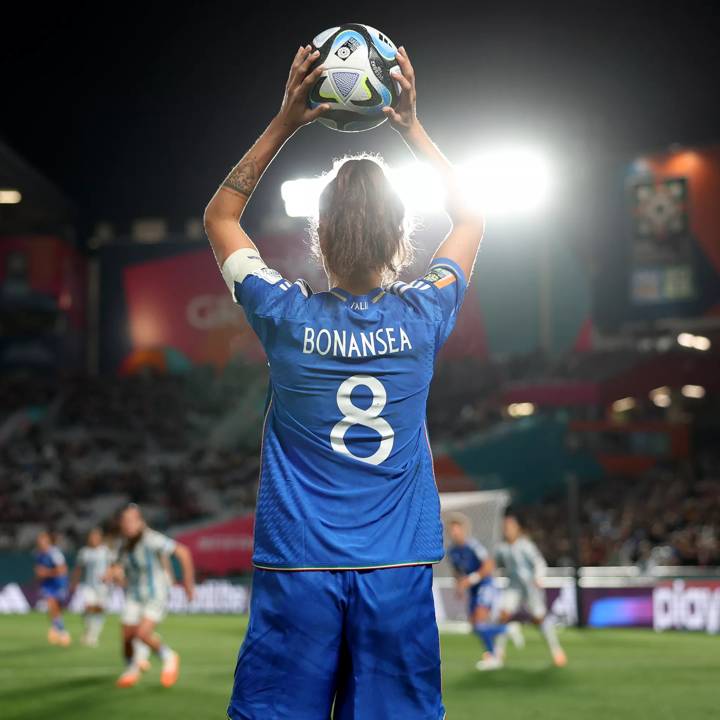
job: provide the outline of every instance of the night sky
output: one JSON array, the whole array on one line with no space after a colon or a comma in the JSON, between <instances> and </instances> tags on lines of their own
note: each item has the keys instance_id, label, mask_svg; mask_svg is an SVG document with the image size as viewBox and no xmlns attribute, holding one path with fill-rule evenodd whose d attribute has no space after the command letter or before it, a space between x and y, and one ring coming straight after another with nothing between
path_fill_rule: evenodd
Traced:
<instances>
[{"instance_id":1,"label":"night sky","mask_svg":"<svg viewBox=\"0 0 720 720\"><path fill-rule=\"evenodd\" d=\"M603 183L603 167L645 150L663 148L672 143L700 144L720 139L720 13L717 3L554 2L434 2L429 10L418 9L427 3L234 3L118 4L57 4L50 12L28 2L19 23L2 24L3 110L0 116L0 137L47 175L73 200L82 227L89 228L96 220L109 220L121 226L135 216L167 216L174 224L199 215L215 186L268 122L280 103L288 66L298 45L328 26L352 20L374 25L408 48L417 71L419 117L452 159L461 160L475 144L516 137L547 148L565 163L571 185L574 172ZM386 126L371 132L348 137L322 127L306 128L296 136L269 175L254 212L263 213L277 201L279 180L322 171L334 156L363 149L381 151L392 161L407 157L398 137Z\"/></svg>"}]
</instances>

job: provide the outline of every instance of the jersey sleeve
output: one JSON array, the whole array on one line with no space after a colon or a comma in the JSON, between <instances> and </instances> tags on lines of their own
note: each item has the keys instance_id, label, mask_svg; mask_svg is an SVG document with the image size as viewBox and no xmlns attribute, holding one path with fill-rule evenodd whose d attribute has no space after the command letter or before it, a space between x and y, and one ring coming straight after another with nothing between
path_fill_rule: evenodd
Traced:
<instances>
[{"instance_id":1,"label":"jersey sleeve","mask_svg":"<svg viewBox=\"0 0 720 720\"><path fill-rule=\"evenodd\" d=\"M461 267L450 258L433 258L427 274L411 283L396 282L390 287L390 291L416 306L419 311L429 316L435 327L436 351L438 351L447 340L453 329L466 292L467 280Z\"/></svg>"},{"instance_id":2,"label":"jersey sleeve","mask_svg":"<svg viewBox=\"0 0 720 720\"><path fill-rule=\"evenodd\" d=\"M489 556L487 549L478 541L474 540L469 543L481 567L485 562L486 562Z\"/></svg>"},{"instance_id":3,"label":"jersey sleeve","mask_svg":"<svg viewBox=\"0 0 720 720\"><path fill-rule=\"evenodd\" d=\"M85 546L78 551L75 562L77 567L84 567L87 562L87 552Z\"/></svg>"},{"instance_id":4,"label":"jersey sleeve","mask_svg":"<svg viewBox=\"0 0 720 720\"><path fill-rule=\"evenodd\" d=\"M56 547L52 547L49 552L49 555L54 567L56 568L66 564L66 560L62 552Z\"/></svg>"},{"instance_id":5,"label":"jersey sleeve","mask_svg":"<svg viewBox=\"0 0 720 720\"><path fill-rule=\"evenodd\" d=\"M547 564L545 560L537 546L533 541L527 540L527 551L532 564L535 579L539 579L545 576L547 568Z\"/></svg>"},{"instance_id":6,"label":"jersey sleeve","mask_svg":"<svg viewBox=\"0 0 720 720\"><path fill-rule=\"evenodd\" d=\"M291 283L276 270L269 268L255 249L244 248L234 252L227 258L222 267L222 275L235 302L242 306L248 321L267 350L272 340L274 327L281 318L287 315L295 299L308 297L310 292L309 287L303 280Z\"/></svg>"},{"instance_id":7,"label":"jersey sleeve","mask_svg":"<svg viewBox=\"0 0 720 720\"><path fill-rule=\"evenodd\" d=\"M146 537L145 541L150 549L158 554L171 555L175 552L177 545L176 541L171 538L156 531L151 531Z\"/></svg>"}]
</instances>

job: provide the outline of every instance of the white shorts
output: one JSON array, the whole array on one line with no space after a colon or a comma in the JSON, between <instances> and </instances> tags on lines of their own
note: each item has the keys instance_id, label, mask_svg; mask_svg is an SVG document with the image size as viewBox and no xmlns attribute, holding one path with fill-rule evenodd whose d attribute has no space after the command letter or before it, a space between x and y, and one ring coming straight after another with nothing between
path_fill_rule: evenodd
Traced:
<instances>
[{"instance_id":1,"label":"white shorts","mask_svg":"<svg viewBox=\"0 0 720 720\"><path fill-rule=\"evenodd\" d=\"M81 595L84 608L91 607L97 607L104 608L107 604L109 596L109 589L107 585L103 584L95 586L83 586Z\"/></svg>"},{"instance_id":2,"label":"white shorts","mask_svg":"<svg viewBox=\"0 0 720 720\"><path fill-rule=\"evenodd\" d=\"M143 619L147 619L155 623L161 622L167 613L167 601L163 598L157 598L144 601L139 601L127 598L121 616L121 623L124 625L138 625Z\"/></svg>"},{"instance_id":3,"label":"white shorts","mask_svg":"<svg viewBox=\"0 0 720 720\"><path fill-rule=\"evenodd\" d=\"M534 619L541 620L547 613L547 609L544 589L538 587L534 585L525 586L515 585L511 585L503 591L499 607L500 612L506 613L510 615L514 615L522 609L526 610Z\"/></svg>"}]
</instances>

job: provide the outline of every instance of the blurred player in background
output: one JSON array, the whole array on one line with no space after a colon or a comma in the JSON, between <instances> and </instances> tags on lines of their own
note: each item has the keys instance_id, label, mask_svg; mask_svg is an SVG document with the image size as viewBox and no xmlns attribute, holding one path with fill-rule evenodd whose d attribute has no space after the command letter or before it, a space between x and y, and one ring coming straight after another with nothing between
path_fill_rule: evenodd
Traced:
<instances>
[{"instance_id":1,"label":"blurred player in background","mask_svg":"<svg viewBox=\"0 0 720 720\"><path fill-rule=\"evenodd\" d=\"M529 614L532 621L540 630L548 645L554 664L558 667L564 667L567 663L566 655L559 642L555 622L547 610L542 580L547 569L547 565L536 545L524 534L518 517L509 512L504 518L503 531L505 541L497 546L495 557L497 565L505 570L508 578L508 586L503 592L500 604L500 621L507 623L519 612L524 610ZM501 637L498 641L498 652L501 658L504 657L506 638Z\"/></svg>"},{"instance_id":2,"label":"blurred player in background","mask_svg":"<svg viewBox=\"0 0 720 720\"><path fill-rule=\"evenodd\" d=\"M71 636L65 627L62 615L62 607L68 597L68 568L64 555L55 544L54 539L49 532L44 531L38 534L36 541L35 566L35 575L40 581L40 596L46 603L51 626L48 632L48 641L52 644L67 646L71 644Z\"/></svg>"},{"instance_id":3,"label":"blurred player in background","mask_svg":"<svg viewBox=\"0 0 720 720\"><path fill-rule=\"evenodd\" d=\"M396 280L411 253L402 203L379 163L369 158L347 159L321 193L316 243L328 277L329 291L314 293L304 281L290 282L268 266L239 223L251 194L276 153L295 132L329 108L307 109L308 92L324 69L310 69L318 54L309 46L297 49L280 111L226 179L206 208L205 225L215 256L235 301L240 304L268 354L271 378L263 442L253 561L255 565L248 632L239 654L228 716L233 720L287 718L389 718L442 720L439 641L432 592L432 564L443 557L442 521L425 422L427 397L436 355L452 331L483 234L483 219L468 208L456 182L453 167L434 145L416 117L414 71L403 47L396 56L402 74L395 77L403 89L397 109L385 108L388 119L418 159L434 167L443 182L452 229L435 254L425 275L408 284Z\"/></svg>"},{"instance_id":4,"label":"blurred player in background","mask_svg":"<svg viewBox=\"0 0 720 720\"><path fill-rule=\"evenodd\" d=\"M461 513L452 513L447 522L447 530L450 541L448 549L448 558L455 572L457 591L468 597L468 617L474 631L485 645L486 651L483 657L475 666L480 670L492 670L502 667L502 660L496 655L495 648L496 639L507 631L506 624L493 622L493 614L497 591L493 575L495 565L486 548L477 540L471 536L471 528L469 518Z\"/></svg>"},{"instance_id":5,"label":"blurred player in background","mask_svg":"<svg viewBox=\"0 0 720 720\"><path fill-rule=\"evenodd\" d=\"M109 587L105 579L109 568L111 564L112 552L105 543L102 528L96 527L89 532L86 545L78 553L71 583L71 595L81 583L82 589L84 634L81 639L82 644L92 647L97 647L105 619L105 607L108 599Z\"/></svg>"},{"instance_id":6,"label":"blurred player in background","mask_svg":"<svg viewBox=\"0 0 720 720\"><path fill-rule=\"evenodd\" d=\"M194 595L194 567L191 554L187 548L168 537L147 527L139 507L131 503L120 515L120 532L122 540L119 548L117 562L111 569L110 576L125 586L125 605L121 616L123 649L127 667L117 681L117 685L124 688L134 686L139 680L143 671L149 668L149 651L155 652L162 661L161 683L166 687L171 687L178 680L180 659L178 654L166 645L155 631L157 626L166 616L171 582L167 569L167 560L174 555L180 563L185 591L190 601Z\"/></svg>"}]
</instances>

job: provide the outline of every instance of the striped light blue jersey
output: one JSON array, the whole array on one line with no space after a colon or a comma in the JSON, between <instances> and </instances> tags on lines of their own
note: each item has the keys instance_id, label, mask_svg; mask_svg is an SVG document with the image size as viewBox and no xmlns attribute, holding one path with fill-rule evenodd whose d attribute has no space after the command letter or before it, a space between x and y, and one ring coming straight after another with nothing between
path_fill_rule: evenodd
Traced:
<instances>
[{"instance_id":1,"label":"striped light blue jersey","mask_svg":"<svg viewBox=\"0 0 720 720\"><path fill-rule=\"evenodd\" d=\"M498 567L505 569L510 585L526 588L535 585L536 581L543 577L547 568L547 564L535 543L525 536L521 536L512 543L504 542L499 544L495 552L495 557Z\"/></svg>"},{"instance_id":2,"label":"striped light blue jersey","mask_svg":"<svg viewBox=\"0 0 720 720\"><path fill-rule=\"evenodd\" d=\"M265 348L270 368L269 401L265 420L255 532L254 564L271 569L366 568L437 562L443 554L439 504L425 422L426 403L436 355L452 330L467 285L462 270L451 260L435 259L425 277L408 284L398 282L357 297L340 288L314 294L303 280L292 283L267 266L254 250L242 249L230 256L223 266L223 277Z\"/></svg>"},{"instance_id":3,"label":"striped light blue jersey","mask_svg":"<svg viewBox=\"0 0 720 720\"><path fill-rule=\"evenodd\" d=\"M174 553L177 546L175 541L160 533L149 528L145 528L140 538L133 544L126 542L122 545L117 558L124 570L126 581L126 594L128 598L140 602L146 602L152 600L165 601L169 591L170 581L164 560Z\"/></svg>"},{"instance_id":4,"label":"striped light blue jersey","mask_svg":"<svg viewBox=\"0 0 720 720\"><path fill-rule=\"evenodd\" d=\"M104 583L104 577L112 560L112 552L108 546L103 544L94 547L88 546L81 548L77 556L77 565L82 569L82 582L86 585L93 588L101 587Z\"/></svg>"}]
</instances>

